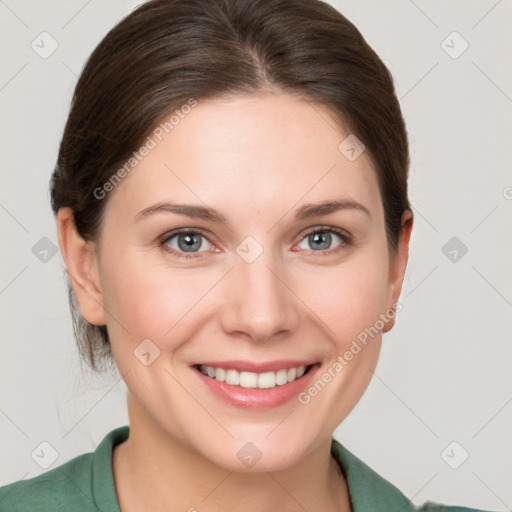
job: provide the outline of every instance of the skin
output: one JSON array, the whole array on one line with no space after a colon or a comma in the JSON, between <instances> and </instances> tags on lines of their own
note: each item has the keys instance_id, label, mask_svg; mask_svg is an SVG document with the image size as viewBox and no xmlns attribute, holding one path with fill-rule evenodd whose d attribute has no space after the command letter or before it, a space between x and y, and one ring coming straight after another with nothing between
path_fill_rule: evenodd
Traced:
<instances>
[{"instance_id":1,"label":"skin","mask_svg":"<svg viewBox=\"0 0 512 512\"><path fill-rule=\"evenodd\" d=\"M349 133L337 126L327 109L284 94L253 96L234 96L200 102L108 195L99 243L86 242L77 234L69 207L58 212L59 242L83 316L94 325L108 325L115 362L128 387L129 439L114 450L112 470L122 511L165 510L231 511L245 509L262 511L351 510L345 477L330 454L331 434L360 400L370 381L379 357L382 333L393 328L393 318L307 406L294 399L277 408L261 411L240 409L217 398L200 381L189 365L203 361L235 359L257 361L300 359L319 361L319 376L350 348L352 341L398 301L407 262L413 214L404 212L398 250L391 258L386 237L383 207L376 176L366 152L351 162L337 148ZM137 220L135 216L149 206L166 200L215 208L227 218L227 225L162 211ZM184 258L165 251L158 240L177 228L204 229L206 238L195 257ZM294 219L295 210L307 203L319 203L335 199L351 199L367 207L369 215L355 208L302 220ZM340 228L352 236L347 245L335 233L320 251L308 238L308 231L325 232L325 227ZM246 236L254 236L264 251L253 263L247 263L235 250ZM151 339L161 354L147 367L133 353L143 339ZM257 446L263 457L251 468L244 467L236 454L248 441ZM177 236L166 243L179 252Z\"/></svg>"}]
</instances>

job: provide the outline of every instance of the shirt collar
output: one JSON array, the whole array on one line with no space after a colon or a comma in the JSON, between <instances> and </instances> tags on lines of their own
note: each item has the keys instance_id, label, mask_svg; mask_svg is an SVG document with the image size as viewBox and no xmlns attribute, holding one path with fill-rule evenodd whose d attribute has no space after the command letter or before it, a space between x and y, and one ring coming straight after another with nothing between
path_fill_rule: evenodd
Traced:
<instances>
[{"instance_id":1,"label":"shirt collar","mask_svg":"<svg viewBox=\"0 0 512 512\"><path fill-rule=\"evenodd\" d=\"M347 481L353 512L414 512L415 508L411 502L394 486L378 474L348 450L336 440L332 437L331 449L331 453L338 462Z\"/></svg>"},{"instance_id":2,"label":"shirt collar","mask_svg":"<svg viewBox=\"0 0 512 512\"><path fill-rule=\"evenodd\" d=\"M113 430L105 436L95 450L92 465L92 490L95 502L101 512L121 512L115 488L112 466L112 458L114 446L121 443L127 439L129 435L129 425L124 425Z\"/></svg>"}]
</instances>

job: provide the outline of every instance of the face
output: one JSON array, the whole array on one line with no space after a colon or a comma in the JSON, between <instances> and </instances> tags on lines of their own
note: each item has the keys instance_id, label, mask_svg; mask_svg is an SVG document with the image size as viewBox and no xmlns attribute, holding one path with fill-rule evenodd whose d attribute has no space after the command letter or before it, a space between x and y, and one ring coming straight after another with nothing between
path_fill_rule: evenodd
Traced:
<instances>
[{"instance_id":1,"label":"face","mask_svg":"<svg viewBox=\"0 0 512 512\"><path fill-rule=\"evenodd\" d=\"M365 151L352 162L337 147L350 134L337 127L327 109L284 95L268 96L240 96L200 102L164 137L108 195L96 268L115 361L137 406L139 415L185 447L228 470L241 471L239 450L250 442L262 453L257 470L277 470L292 465L327 439L358 402L371 379L381 347L381 335L400 290L404 268L403 259L389 259L382 202L375 172Z\"/></svg>"}]
</instances>

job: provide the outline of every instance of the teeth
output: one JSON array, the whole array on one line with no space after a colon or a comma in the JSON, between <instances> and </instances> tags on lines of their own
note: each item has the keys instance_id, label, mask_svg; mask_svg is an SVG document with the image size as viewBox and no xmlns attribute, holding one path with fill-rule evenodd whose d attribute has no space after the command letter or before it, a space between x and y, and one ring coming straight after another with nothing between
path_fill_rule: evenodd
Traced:
<instances>
[{"instance_id":1,"label":"teeth","mask_svg":"<svg viewBox=\"0 0 512 512\"><path fill-rule=\"evenodd\" d=\"M276 372L276 384L279 385L283 385L287 383L288 383L287 374L287 370L285 369L283 369Z\"/></svg>"},{"instance_id":2,"label":"teeth","mask_svg":"<svg viewBox=\"0 0 512 512\"><path fill-rule=\"evenodd\" d=\"M257 387L260 388L266 389L267 388L272 388L276 386L276 377L275 372L271 371L269 372L262 373L257 375ZM255 375L257 374L252 374Z\"/></svg>"},{"instance_id":3,"label":"teeth","mask_svg":"<svg viewBox=\"0 0 512 512\"><path fill-rule=\"evenodd\" d=\"M221 382L225 382L230 385L239 386L243 388L254 388L267 389L286 384L292 382L305 374L306 370L306 366L301 366L296 368L282 369L276 372L272 371L261 373L257 373L244 371L240 372L232 369L215 368L211 366L199 365L199 371L210 378L214 378Z\"/></svg>"},{"instance_id":4,"label":"teeth","mask_svg":"<svg viewBox=\"0 0 512 512\"><path fill-rule=\"evenodd\" d=\"M215 368L215 379L224 383L226 375L226 371L224 369L220 368Z\"/></svg>"},{"instance_id":5,"label":"teeth","mask_svg":"<svg viewBox=\"0 0 512 512\"><path fill-rule=\"evenodd\" d=\"M258 387L258 374L244 371L239 373L240 386L244 388L254 388Z\"/></svg>"},{"instance_id":6,"label":"teeth","mask_svg":"<svg viewBox=\"0 0 512 512\"><path fill-rule=\"evenodd\" d=\"M240 373L234 370L227 370L226 373L226 377L225 381L227 384L234 385L239 385L240 383ZM213 368L211 367L206 367L209 368Z\"/></svg>"}]
</instances>

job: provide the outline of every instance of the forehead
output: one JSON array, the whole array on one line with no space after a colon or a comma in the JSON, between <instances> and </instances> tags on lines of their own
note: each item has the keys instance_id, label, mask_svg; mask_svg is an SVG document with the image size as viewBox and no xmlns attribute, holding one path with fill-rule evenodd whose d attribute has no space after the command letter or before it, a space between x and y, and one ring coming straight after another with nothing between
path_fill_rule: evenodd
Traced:
<instances>
[{"instance_id":1,"label":"forehead","mask_svg":"<svg viewBox=\"0 0 512 512\"><path fill-rule=\"evenodd\" d=\"M234 213L252 215L260 211L287 209L301 202L311 202L340 196L359 201L378 214L381 207L376 175L365 152L351 162L338 147L349 133L337 124L326 107L283 94L263 96L237 96L200 101L184 115L173 117L173 123L150 134L152 148L117 186L107 207L130 217L155 202L175 200L206 204L215 208ZM169 115L162 122L169 121Z\"/></svg>"}]
</instances>

